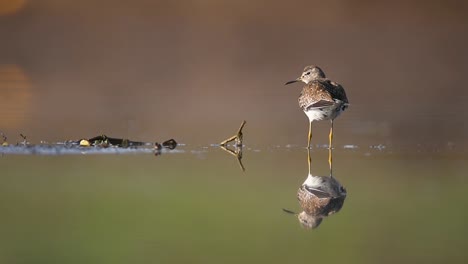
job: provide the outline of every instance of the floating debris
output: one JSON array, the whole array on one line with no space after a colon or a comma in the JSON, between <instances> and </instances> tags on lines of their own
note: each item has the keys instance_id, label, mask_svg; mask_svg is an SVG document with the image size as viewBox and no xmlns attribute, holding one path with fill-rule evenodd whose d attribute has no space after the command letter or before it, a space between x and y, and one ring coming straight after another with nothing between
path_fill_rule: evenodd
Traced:
<instances>
[{"instance_id":1,"label":"floating debris","mask_svg":"<svg viewBox=\"0 0 468 264\"><path fill-rule=\"evenodd\" d=\"M129 146L129 140L127 139L123 139L122 142L121 147L126 148L130 147Z\"/></svg>"},{"instance_id":2,"label":"floating debris","mask_svg":"<svg viewBox=\"0 0 468 264\"><path fill-rule=\"evenodd\" d=\"M386 149L386 146L382 144L378 144L380 145L371 145L370 148L373 149L382 150Z\"/></svg>"},{"instance_id":3,"label":"floating debris","mask_svg":"<svg viewBox=\"0 0 468 264\"><path fill-rule=\"evenodd\" d=\"M155 156L159 156L161 154L162 148L163 148L161 144L157 142L155 142L154 147L154 154Z\"/></svg>"},{"instance_id":4,"label":"floating debris","mask_svg":"<svg viewBox=\"0 0 468 264\"><path fill-rule=\"evenodd\" d=\"M359 146L355 145L347 144L349 145L345 145L344 144L343 149L357 149L358 147Z\"/></svg>"},{"instance_id":5,"label":"floating debris","mask_svg":"<svg viewBox=\"0 0 468 264\"><path fill-rule=\"evenodd\" d=\"M14 146L9 145L6 142L6 137L2 134L4 139L3 146L0 150L0 154L28 154L51 155L74 154L102 154L125 153L150 153L152 152L157 155L161 154L163 149L174 150L177 146L177 142L173 139L165 141L162 144L158 143L153 144L144 142L134 141L127 139L113 138L102 135L88 139L70 140L64 142L50 143L45 143L41 140L41 144L30 144L27 140L26 136L20 134L23 139L23 141Z\"/></svg>"},{"instance_id":6,"label":"floating debris","mask_svg":"<svg viewBox=\"0 0 468 264\"><path fill-rule=\"evenodd\" d=\"M102 136L98 136L88 139L91 145L105 147L112 146L125 147L123 148L129 147L142 146L146 144L145 142L135 141L131 141L127 139L119 138L115 138L109 137L105 135L100 135Z\"/></svg>"}]
</instances>

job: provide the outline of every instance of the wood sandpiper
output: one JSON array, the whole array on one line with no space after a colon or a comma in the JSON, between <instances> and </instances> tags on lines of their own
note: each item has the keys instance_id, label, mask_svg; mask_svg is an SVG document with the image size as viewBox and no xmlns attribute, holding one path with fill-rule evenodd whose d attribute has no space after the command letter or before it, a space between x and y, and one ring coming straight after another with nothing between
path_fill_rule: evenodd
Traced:
<instances>
[{"instance_id":1,"label":"wood sandpiper","mask_svg":"<svg viewBox=\"0 0 468 264\"><path fill-rule=\"evenodd\" d=\"M308 147L309 149L312 136L311 126L313 121L330 120L331 124L329 136L329 148L332 148L333 132L333 120L337 117L348 107L349 103L345 91L341 85L326 78L324 72L317 66L311 66L305 67L301 76L295 80L286 82L285 85L297 82L301 82L305 83L298 101L301 108L307 116L309 120Z\"/></svg>"}]
</instances>

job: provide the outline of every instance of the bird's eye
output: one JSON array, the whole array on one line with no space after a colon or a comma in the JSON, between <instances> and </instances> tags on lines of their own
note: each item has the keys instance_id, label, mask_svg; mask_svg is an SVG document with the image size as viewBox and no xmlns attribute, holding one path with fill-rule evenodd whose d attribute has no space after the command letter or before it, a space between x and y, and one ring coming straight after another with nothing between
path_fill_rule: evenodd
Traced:
<instances>
[{"instance_id":1,"label":"bird's eye","mask_svg":"<svg viewBox=\"0 0 468 264\"><path fill-rule=\"evenodd\" d=\"M310 75L310 72L307 72L306 75Z\"/></svg>"}]
</instances>

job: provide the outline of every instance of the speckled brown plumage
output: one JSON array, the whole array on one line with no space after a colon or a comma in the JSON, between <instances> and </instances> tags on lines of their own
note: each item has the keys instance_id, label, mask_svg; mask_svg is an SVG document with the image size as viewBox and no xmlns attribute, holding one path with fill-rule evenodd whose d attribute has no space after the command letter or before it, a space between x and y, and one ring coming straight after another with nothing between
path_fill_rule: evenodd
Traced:
<instances>
[{"instance_id":1,"label":"speckled brown plumage","mask_svg":"<svg viewBox=\"0 0 468 264\"><path fill-rule=\"evenodd\" d=\"M297 196L301 207L303 211L309 215L314 216L318 216L323 217L328 216L337 212L341 209L345 200L346 195L342 195L334 197L331 196L327 197L319 197L307 190L306 185L302 185L298 190Z\"/></svg>"},{"instance_id":2,"label":"speckled brown plumage","mask_svg":"<svg viewBox=\"0 0 468 264\"><path fill-rule=\"evenodd\" d=\"M303 111L307 111L313 108L329 106L333 106L335 104L342 104L344 108L339 110L343 111L347 108L348 100L345 91L342 86L336 83L324 78L320 78L312 81L306 84L303 88L300 96L298 100L299 105Z\"/></svg>"},{"instance_id":3,"label":"speckled brown plumage","mask_svg":"<svg viewBox=\"0 0 468 264\"><path fill-rule=\"evenodd\" d=\"M342 86L334 82L327 79L324 72L317 66L312 65L304 68L303 72L300 77L294 80L286 82L285 85L300 82L305 83L298 101L300 107L308 117L309 121L308 143L306 147L311 148L312 130L312 121L331 120L329 139L329 148L332 148L333 130L333 122L348 106L349 102Z\"/></svg>"}]
</instances>

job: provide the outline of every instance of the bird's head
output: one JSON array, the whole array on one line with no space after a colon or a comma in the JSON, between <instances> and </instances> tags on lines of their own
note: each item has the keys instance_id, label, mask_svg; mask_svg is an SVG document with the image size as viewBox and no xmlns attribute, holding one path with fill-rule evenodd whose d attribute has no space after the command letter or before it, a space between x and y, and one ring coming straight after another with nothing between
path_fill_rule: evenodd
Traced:
<instances>
[{"instance_id":1,"label":"bird's head","mask_svg":"<svg viewBox=\"0 0 468 264\"><path fill-rule=\"evenodd\" d=\"M307 213L303 211L304 212L299 213L297 217L302 227L306 229L314 229L318 227L321 223L323 219L323 217L319 216L315 216L308 214Z\"/></svg>"},{"instance_id":2,"label":"bird's head","mask_svg":"<svg viewBox=\"0 0 468 264\"><path fill-rule=\"evenodd\" d=\"M323 216L316 216L308 214L304 211L300 213L296 213L287 209L283 209L283 211L289 214L295 215L298 218L299 222L303 228L308 229L314 229L318 227L321 223L323 219Z\"/></svg>"},{"instance_id":3,"label":"bird's head","mask_svg":"<svg viewBox=\"0 0 468 264\"><path fill-rule=\"evenodd\" d=\"M324 78L326 77L323 71L317 66L312 65L310 66L306 66L303 71L303 72L300 77L294 80L286 82L285 85L297 82L303 82L307 84L312 81L315 80L319 79Z\"/></svg>"}]
</instances>

